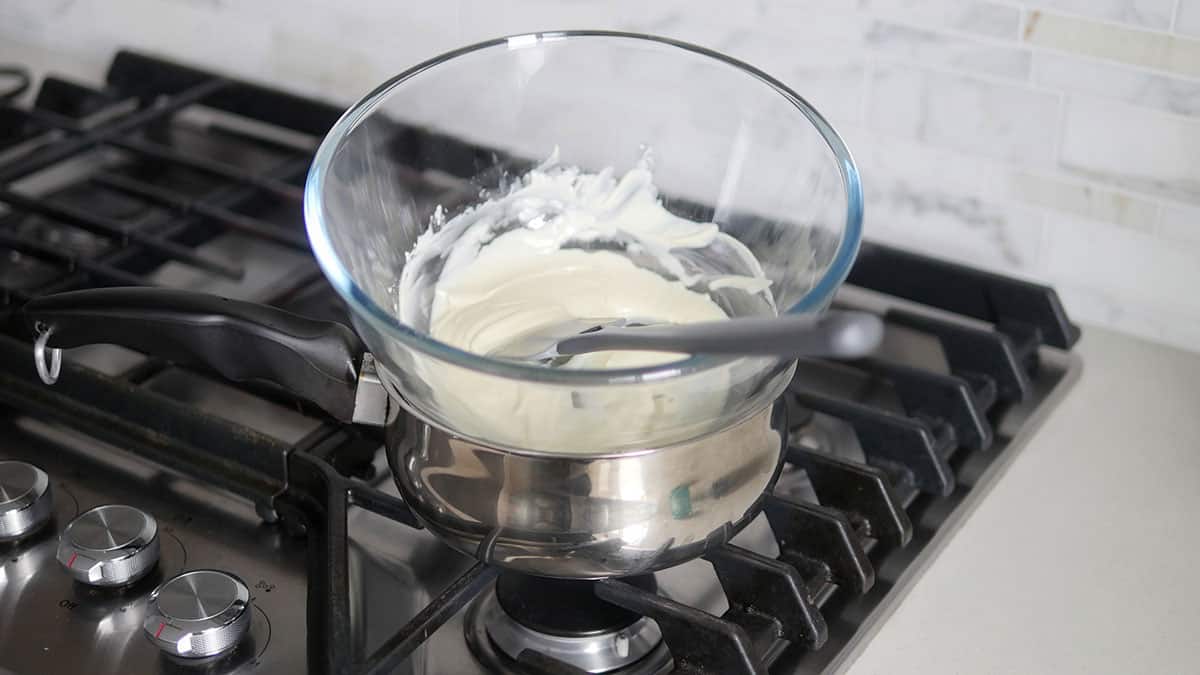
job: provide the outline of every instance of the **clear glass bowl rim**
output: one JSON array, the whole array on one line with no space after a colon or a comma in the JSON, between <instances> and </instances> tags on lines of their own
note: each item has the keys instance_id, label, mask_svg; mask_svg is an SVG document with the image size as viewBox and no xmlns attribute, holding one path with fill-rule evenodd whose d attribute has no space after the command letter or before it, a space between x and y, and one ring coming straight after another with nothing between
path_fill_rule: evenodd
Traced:
<instances>
[{"instance_id":1,"label":"clear glass bowl rim","mask_svg":"<svg viewBox=\"0 0 1200 675\"><path fill-rule=\"evenodd\" d=\"M483 356L442 343L401 323L394 315L378 305L354 280L335 251L324 214L322 193L327 172L338 149L354 129L377 109L400 85L417 75L464 55L497 47L525 48L546 41L599 38L648 42L673 47L732 66L777 91L812 123L836 157L847 199L845 225L834 257L824 274L802 298L785 311L795 314L822 310L849 273L861 241L863 199L860 175L848 148L829 122L809 103L783 83L751 65L721 53L694 44L659 36L630 32L598 30L539 31L501 37L458 48L418 64L388 80L351 106L337 121L320 144L305 182L303 207L308 239L323 273L356 316L367 319L381 335L434 358L461 367L506 378L584 387L659 381L676 378L731 363L745 357L693 355L679 361L639 368L604 370L576 370L549 368Z\"/></svg>"}]
</instances>

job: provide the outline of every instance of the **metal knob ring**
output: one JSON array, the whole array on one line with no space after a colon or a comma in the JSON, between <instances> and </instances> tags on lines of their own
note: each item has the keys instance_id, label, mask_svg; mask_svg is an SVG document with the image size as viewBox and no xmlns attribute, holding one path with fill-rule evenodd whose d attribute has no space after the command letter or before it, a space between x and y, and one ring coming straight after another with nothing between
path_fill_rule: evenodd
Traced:
<instances>
[{"instance_id":1,"label":"metal knob ring","mask_svg":"<svg viewBox=\"0 0 1200 675\"><path fill-rule=\"evenodd\" d=\"M57 348L47 348L47 343L53 332L53 327L48 327L40 331L34 345L34 357L35 367L40 378L45 384L50 385L54 384L60 375L62 358L62 350ZM49 353L49 363L47 363L47 349Z\"/></svg>"}]
</instances>

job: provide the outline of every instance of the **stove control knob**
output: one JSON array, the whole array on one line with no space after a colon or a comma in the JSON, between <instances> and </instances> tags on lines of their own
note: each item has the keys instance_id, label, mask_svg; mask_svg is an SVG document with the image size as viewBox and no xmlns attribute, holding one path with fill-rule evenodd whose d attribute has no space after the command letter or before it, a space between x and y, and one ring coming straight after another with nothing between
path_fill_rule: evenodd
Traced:
<instances>
[{"instance_id":1,"label":"stove control knob","mask_svg":"<svg viewBox=\"0 0 1200 675\"><path fill-rule=\"evenodd\" d=\"M69 523L61 534L56 559L76 580L90 585L110 587L130 584L140 579L150 572L158 561L160 547L155 519L139 509L124 505L103 505L82 513Z\"/></svg>"},{"instance_id":2,"label":"stove control knob","mask_svg":"<svg viewBox=\"0 0 1200 675\"><path fill-rule=\"evenodd\" d=\"M33 465L19 461L0 461L0 541L16 540L33 533L49 520L53 510L53 502L47 474Z\"/></svg>"},{"instance_id":3,"label":"stove control knob","mask_svg":"<svg viewBox=\"0 0 1200 675\"><path fill-rule=\"evenodd\" d=\"M148 616L143 626L147 636L155 645L168 654L181 657L209 657L233 649L249 629L251 616L248 587L238 577L222 571L205 569L185 572L166 581L150 595Z\"/></svg>"}]
</instances>

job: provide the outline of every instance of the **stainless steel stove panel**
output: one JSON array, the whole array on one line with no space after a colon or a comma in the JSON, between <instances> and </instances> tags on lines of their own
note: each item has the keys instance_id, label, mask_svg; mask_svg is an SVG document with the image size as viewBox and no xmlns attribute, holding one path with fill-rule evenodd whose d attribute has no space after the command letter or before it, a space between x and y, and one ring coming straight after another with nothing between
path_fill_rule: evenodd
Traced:
<instances>
[{"instance_id":1,"label":"stainless steel stove panel","mask_svg":"<svg viewBox=\"0 0 1200 675\"><path fill-rule=\"evenodd\" d=\"M94 673L189 673L195 665L161 656L141 633L147 594L163 579L185 569L212 567L236 573L250 585L254 610L249 638L230 656L203 664L205 673L306 673L304 538L289 536L280 526L263 524L250 503L77 434L27 418L13 418L0 424L0 458L29 461L48 471L53 482L56 518L33 540L0 547L0 614L20 630L0 630L0 666L22 675L67 671L85 662ZM369 653L471 564L428 534L355 508L350 513L353 638L359 653ZM901 597L985 491L1000 474L1078 372L1078 360L1047 349L1036 395L1025 405L1012 409L997 428L997 444L988 455L1004 457L1002 462L967 463L959 471L960 485L967 489L925 515L939 530L933 541L925 541L916 559L899 578L888 579L890 564L880 565L880 593L887 589L886 603L863 606L867 619L857 632L841 634L831 625L831 640L845 641L847 649L826 648L803 658L823 662L816 668L842 668ZM158 517L162 530L162 561L150 577L122 591L102 591L71 582L54 560L57 533L72 516L97 504L117 502L137 506ZM464 613L459 613L431 637L405 666L404 673L487 673L469 652L464 637ZM697 560L657 574L662 594L719 616L728 606L709 563ZM308 419L280 407L260 407L256 427L278 429L282 436L293 436ZM737 544L773 557L779 550L762 518L737 537ZM381 457L377 457L375 487L394 492ZM964 502L951 521L941 522L955 505ZM788 487L786 475L780 485L803 495L804 485ZM912 557L915 549L911 546L895 554Z\"/></svg>"},{"instance_id":2,"label":"stainless steel stove panel","mask_svg":"<svg viewBox=\"0 0 1200 675\"><path fill-rule=\"evenodd\" d=\"M304 653L270 644L274 635L303 634L303 575L304 544L260 523L249 504L237 509L224 499L220 509L177 488L182 479L135 460L118 467L70 449L76 443L95 443L64 433L55 433L30 420L7 420L0 436L0 455L36 464L50 474L54 490L55 516L45 529L30 540L4 546L0 574L0 613L11 627L0 631L0 659L5 667L22 674L80 671L94 673L170 672L173 667L142 634L147 594L165 579L187 569L210 567L235 571L252 585L254 611L249 638L220 664L220 672L249 672L259 664L283 672L304 672ZM129 504L154 515L160 523L161 557L154 572L131 586L117 589L100 589L73 581L54 561L58 535L67 522L90 507L108 503Z\"/></svg>"}]
</instances>

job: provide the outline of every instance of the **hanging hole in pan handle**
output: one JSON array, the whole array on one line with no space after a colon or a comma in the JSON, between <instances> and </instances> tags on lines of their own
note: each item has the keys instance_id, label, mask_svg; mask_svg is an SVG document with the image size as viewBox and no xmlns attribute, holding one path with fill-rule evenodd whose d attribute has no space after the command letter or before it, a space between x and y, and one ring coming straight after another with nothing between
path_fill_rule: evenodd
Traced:
<instances>
[{"instance_id":1,"label":"hanging hole in pan handle","mask_svg":"<svg viewBox=\"0 0 1200 675\"><path fill-rule=\"evenodd\" d=\"M58 348L48 348L47 344L53 332L53 328L39 322L37 326L38 336L34 345L34 357L35 367L40 378L47 386L55 383L60 375L62 358L62 350ZM47 362L47 352L49 357Z\"/></svg>"},{"instance_id":2,"label":"hanging hole in pan handle","mask_svg":"<svg viewBox=\"0 0 1200 675\"><path fill-rule=\"evenodd\" d=\"M0 65L0 101L9 101L24 93L30 87L32 80L28 70L20 66Z\"/></svg>"}]
</instances>

